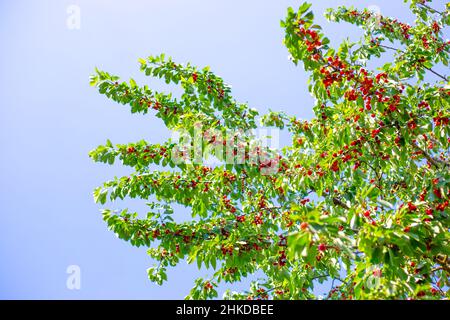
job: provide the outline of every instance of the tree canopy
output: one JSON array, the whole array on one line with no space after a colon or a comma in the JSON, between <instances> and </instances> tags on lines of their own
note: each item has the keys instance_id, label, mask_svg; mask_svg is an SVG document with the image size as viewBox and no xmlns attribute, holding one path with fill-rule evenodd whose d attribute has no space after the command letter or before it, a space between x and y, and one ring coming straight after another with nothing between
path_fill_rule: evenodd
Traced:
<instances>
[{"instance_id":1,"label":"tree canopy","mask_svg":"<svg viewBox=\"0 0 450 320\"><path fill-rule=\"evenodd\" d=\"M362 28L365 33L358 42L344 41L334 49L319 25L315 24L311 4L303 3L298 10L289 8L281 26L285 31L284 41L293 63L300 64L309 75L308 89L315 99L313 120L303 120L280 111L263 114L234 99L230 87L209 69L175 62L164 54L139 60L141 70L146 74L180 86L183 92L179 97L138 85L134 80L124 81L104 71L96 70L90 83L98 88L100 93L121 104L130 106L133 113L149 113L161 119L168 129L184 133L182 140L156 144L143 140L134 143L113 145L109 140L89 153L94 161L112 164L116 160L135 169L133 174L108 181L94 191L95 201L102 204L127 197L147 200L150 211L144 217L128 210L103 209L103 219L117 236L135 246L145 246L156 264L148 270L149 279L161 285L167 279L166 270L185 260L212 270L212 278L198 278L187 298L204 299L217 297L217 286L224 282L234 283L258 272L264 275L264 280L253 282L246 292L226 291L224 299L315 299L314 286L325 281L331 284L326 299L449 299L450 247L450 134L450 81L436 69L448 66L450 43L443 35L450 22L450 6L436 8L427 0L407 0L416 19L412 25L369 11L346 6L326 11L327 20L340 23L346 22ZM253 131L260 125L290 131L292 142L284 148L274 149L263 144ZM189 207L193 218L185 222L173 221L171 203ZM394 57L379 67L371 68L371 62L391 50ZM206 159L213 156L221 163L212 167L205 164Z\"/></svg>"}]
</instances>

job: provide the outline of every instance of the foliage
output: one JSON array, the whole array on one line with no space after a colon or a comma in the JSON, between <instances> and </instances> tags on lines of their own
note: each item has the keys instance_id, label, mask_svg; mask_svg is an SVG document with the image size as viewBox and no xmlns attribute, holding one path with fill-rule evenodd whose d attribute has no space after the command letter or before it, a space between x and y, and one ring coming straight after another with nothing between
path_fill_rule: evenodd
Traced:
<instances>
[{"instance_id":1,"label":"foliage","mask_svg":"<svg viewBox=\"0 0 450 320\"><path fill-rule=\"evenodd\" d=\"M450 87L448 79L433 69L436 65L448 66L450 42L443 39L443 31L450 23L449 4L441 13L424 0L412 0L409 5L416 18L414 26L365 10L343 7L328 10L325 15L330 21L351 23L362 28L365 33L359 42L345 41L333 49L306 2L296 12L290 7L281 25L285 31L284 42L295 64L301 63L310 75L309 90L315 99L313 120L305 121L281 112L272 112L260 116L256 110L234 100L229 86L207 68L199 69L189 64L181 65L162 55L140 60L140 69L147 74L181 86L183 93L180 98L138 86L134 80L119 83L119 78L97 69L90 82L110 99L131 106L131 112L153 113L171 130L186 130L193 137L196 129L201 129L201 155L195 154L194 140L184 149L172 139L161 145L144 141L123 145L114 145L109 141L89 153L94 161L112 164L117 159L136 170L133 174L106 182L94 192L95 200L103 205L106 201L126 198L155 199L146 218L139 218L136 212L103 210L103 218L113 232L133 245L149 247L148 254L158 262L148 270L149 279L159 284L166 280L166 269L184 260L215 271L211 279L198 279L187 298L202 299L217 297L216 287L222 282L236 282L260 270L265 279L253 283L247 292L226 292L225 299L315 299L313 291L316 282L331 281L328 299L439 299L449 297L450 247L450 169L449 151ZM255 135L247 130L257 128L258 117L264 125L290 131L293 144L280 150L272 150L261 145ZM172 217L171 202L190 207L193 219L179 224ZM372 70L367 65L388 50L394 52L392 61ZM197 161L179 161L195 157L200 160L213 155L221 160L223 165L208 167ZM166 171L149 169L153 165L167 167ZM433 77L439 80L433 83L425 80Z\"/></svg>"}]
</instances>

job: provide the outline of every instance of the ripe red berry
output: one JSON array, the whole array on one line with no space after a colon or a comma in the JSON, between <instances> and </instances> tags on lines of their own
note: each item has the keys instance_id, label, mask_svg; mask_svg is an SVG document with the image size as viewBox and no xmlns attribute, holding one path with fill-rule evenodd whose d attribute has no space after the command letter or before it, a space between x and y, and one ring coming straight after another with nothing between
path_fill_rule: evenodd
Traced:
<instances>
[{"instance_id":1,"label":"ripe red berry","mask_svg":"<svg viewBox=\"0 0 450 320\"><path fill-rule=\"evenodd\" d=\"M371 134L372 138L374 138L379 134L381 130L379 129L374 129Z\"/></svg>"},{"instance_id":2,"label":"ripe red berry","mask_svg":"<svg viewBox=\"0 0 450 320\"><path fill-rule=\"evenodd\" d=\"M442 199L442 195L440 189L435 188L434 190L433 188L433 192L434 194L437 198Z\"/></svg>"},{"instance_id":3,"label":"ripe red berry","mask_svg":"<svg viewBox=\"0 0 450 320\"><path fill-rule=\"evenodd\" d=\"M303 222L300 224L300 228L303 230L307 229L308 227L308 223L307 222Z\"/></svg>"},{"instance_id":4,"label":"ripe red berry","mask_svg":"<svg viewBox=\"0 0 450 320\"><path fill-rule=\"evenodd\" d=\"M213 289L213 285L209 282L206 282L204 285L204 289L207 291Z\"/></svg>"},{"instance_id":5,"label":"ripe red berry","mask_svg":"<svg viewBox=\"0 0 450 320\"><path fill-rule=\"evenodd\" d=\"M334 161L331 167L331 170L335 172L339 171L339 163L338 161Z\"/></svg>"},{"instance_id":6,"label":"ripe red berry","mask_svg":"<svg viewBox=\"0 0 450 320\"><path fill-rule=\"evenodd\" d=\"M263 221L261 215L257 215L257 217L256 215L253 222L255 225L259 225L263 224Z\"/></svg>"},{"instance_id":7,"label":"ripe red berry","mask_svg":"<svg viewBox=\"0 0 450 320\"><path fill-rule=\"evenodd\" d=\"M322 243L318 245L318 250L322 252L326 251L327 247L326 244Z\"/></svg>"},{"instance_id":8,"label":"ripe red berry","mask_svg":"<svg viewBox=\"0 0 450 320\"><path fill-rule=\"evenodd\" d=\"M350 101L354 101L357 100L358 97L358 93L353 89L351 90L350 90L345 93L345 97Z\"/></svg>"}]
</instances>

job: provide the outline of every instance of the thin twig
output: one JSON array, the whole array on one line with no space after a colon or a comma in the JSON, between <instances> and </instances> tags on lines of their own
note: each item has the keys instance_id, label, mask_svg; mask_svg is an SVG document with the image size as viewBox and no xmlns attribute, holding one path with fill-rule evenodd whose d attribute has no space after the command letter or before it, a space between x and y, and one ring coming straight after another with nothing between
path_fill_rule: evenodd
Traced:
<instances>
[{"instance_id":1,"label":"thin twig","mask_svg":"<svg viewBox=\"0 0 450 320\"><path fill-rule=\"evenodd\" d=\"M424 150L414 143L412 143L412 145L416 150L420 151L429 162L434 166L439 169L441 164L445 166L450 166L450 163L449 163L446 161L439 159L434 158L431 156Z\"/></svg>"},{"instance_id":2,"label":"thin twig","mask_svg":"<svg viewBox=\"0 0 450 320\"><path fill-rule=\"evenodd\" d=\"M433 273L439 270L442 270L444 268L441 266L434 268L430 271Z\"/></svg>"},{"instance_id":3,"label":"thin twig","mask_svg":"<svg viewBox=\"0 0 450 320\"><path fill-rule=\"evenodd\" d=\"M447 77L442 75L438 73L432 69L424 66L425 69L431 72L442 79L446 81L448 81L448 78Z\"/></svg>"},{"instance_id":4,"label":"thin twig","mask_svg":"<svg viewBox=\"0 0 450 320\"><path fill-rule=\"evenodd\" d=\"M435 13L442 15L444 15L444 12L439 11L431 7L424 3L417 3L420 5L432 12Z\"/></svg>"}]
</instances>

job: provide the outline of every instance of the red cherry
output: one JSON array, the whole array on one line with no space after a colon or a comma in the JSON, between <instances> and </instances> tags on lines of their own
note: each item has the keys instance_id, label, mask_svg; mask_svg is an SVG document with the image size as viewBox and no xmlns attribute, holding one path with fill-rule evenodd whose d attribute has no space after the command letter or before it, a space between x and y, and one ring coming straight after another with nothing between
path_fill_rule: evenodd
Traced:
<instances>
[{"instance_id":1,"label":"red cherry","mask_svg":"<svg viewBox=\"0 0 450 320\"><path fill-rule=\"evenodd\" d=\"M442 195L440 189L435 189L437 188L433 189L433 192L437 198L441 199L442 197Z\"/></svg>"},{"instance_id":2,"label":"red cherry","mask_svg":"<svg viewBox=\"0 0 450 320\"><path fill-rule=\"evenodd\" d=\"M334 161L331 167L331 170L335 172L339 171L339 165L338 161Z\"/></svg>"},{"instance_id":3,"label":"red cherry","mask_svg":"<svg viewBox=\"0 0 450 320\"><path fill-rule=\"evenodd\" d=\"M322 252L326 251L327 247L326 244L322 243L318 245L318 250Z\"/></svg>"}]
</instances>

